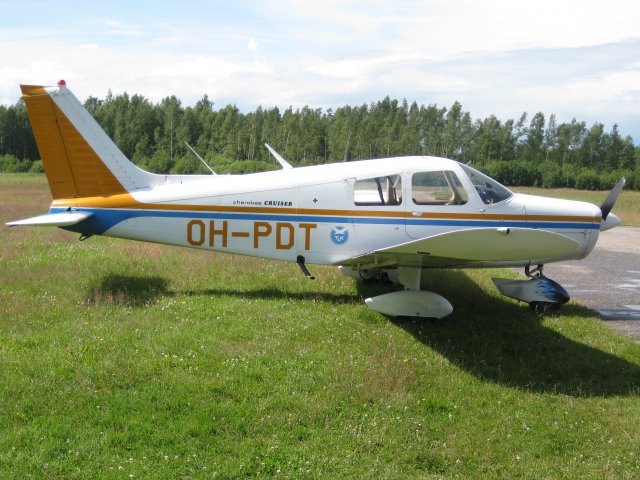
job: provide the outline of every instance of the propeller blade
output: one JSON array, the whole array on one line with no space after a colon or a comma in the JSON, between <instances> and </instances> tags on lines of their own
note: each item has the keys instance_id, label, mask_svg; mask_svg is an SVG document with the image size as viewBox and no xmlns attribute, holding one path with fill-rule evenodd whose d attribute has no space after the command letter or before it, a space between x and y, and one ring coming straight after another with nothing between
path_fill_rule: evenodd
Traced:
<instances>
[{"instance_id":1,"label":"propeller blade","mask_svg":"<svg viewBox=\"0 0 640 480\"><path fill-rule=\"evenodd\" d=\"M623 176L611 190L601 206L602 219L605 220L611 211L614 205L626 182L625 178Z\"/></svg>"}]
</instances>

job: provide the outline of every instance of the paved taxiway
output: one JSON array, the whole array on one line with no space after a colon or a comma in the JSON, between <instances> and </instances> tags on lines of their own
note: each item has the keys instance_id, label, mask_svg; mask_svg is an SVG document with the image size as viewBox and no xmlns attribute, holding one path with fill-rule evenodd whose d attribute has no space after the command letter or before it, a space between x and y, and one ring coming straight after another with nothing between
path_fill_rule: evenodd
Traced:
<instances>
[{"instance_id":1,"label":"paved taxiway","mask_svg":"<svg viewBox=\"0 0 640 480\"><path fill-rule=\"evenodd\" d=\"M545 274L565 287L573 299L593 310L608 324L615 329L631 335L640 340L640 227L618 227L601 233L596 247L588 257L582 260L549 264L545 265Z\"/></svg>"}]
</instances>

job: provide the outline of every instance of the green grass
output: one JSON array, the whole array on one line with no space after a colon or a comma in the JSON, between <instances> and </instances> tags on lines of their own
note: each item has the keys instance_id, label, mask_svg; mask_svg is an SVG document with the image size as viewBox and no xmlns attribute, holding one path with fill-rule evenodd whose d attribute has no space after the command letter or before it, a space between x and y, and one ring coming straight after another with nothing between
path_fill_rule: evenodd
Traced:
<instances>
[{"instance_id":1,"label":"green grass","mask_svg":"<svg viewBox=\"0 0 640 480\"><path fill-rule=\"evenodd\" d=\"M77 236L57 229L0 229L0 478L466 478L639 478L640 470L640 345L614 332L579 305L566 305L559 316L541 318L519 304L496 294L489 277L513 275L506 271L434 271L424 276L424 286L447 296L456 311L444 320L392 321L365 308L361 299L381 291L380 287L358 285L329 267L312 267L316 281L307 281L295 265L105 238L77 242ZM16 219L44 211L49 201L44 178L4 175L0 177L0 221ZM16 203L11 200L21 190L31 192Z\"/></svg>"},{"instance_id":2,"label":"green grass","mask_svg":"<svg viewBox=\"0 0 640 480\"><path fill-rule=\"evenodd\" d=\"M512 187L512 190L517 192L550 197L555 198L560 198L590 202L596 205L601 205L609 192L607 191L593 191L569 189L548 189L528 187ZM623 190L612 211L622 220L622 225L633 226L631 225L640 226L640 191L627 190Z\"/></svg>"}]
</instances>

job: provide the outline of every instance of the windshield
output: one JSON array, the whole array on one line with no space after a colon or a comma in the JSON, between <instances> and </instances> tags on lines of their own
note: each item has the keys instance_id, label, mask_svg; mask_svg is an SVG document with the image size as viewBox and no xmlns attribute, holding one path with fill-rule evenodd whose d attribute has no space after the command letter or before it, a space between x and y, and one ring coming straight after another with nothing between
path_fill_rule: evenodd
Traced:
<instances>
[{"instance_id":1,"label":"windshield","mask_svg":"<svg viewBox=\"0 0 640 480\"><path fill-rule=\"evenodd\" d=\"M499 203L511 197L513 193L505 187L486 175L466 165L460 165L466 173L473 184L480 197L485 204Z\"/></svg>"}]
</instances>

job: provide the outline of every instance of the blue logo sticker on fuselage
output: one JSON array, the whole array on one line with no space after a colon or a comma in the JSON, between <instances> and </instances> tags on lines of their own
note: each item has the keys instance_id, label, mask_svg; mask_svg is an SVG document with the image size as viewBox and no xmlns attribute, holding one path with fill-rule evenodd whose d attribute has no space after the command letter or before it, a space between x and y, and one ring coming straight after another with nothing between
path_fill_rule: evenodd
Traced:
<instances>
[{"instance_id":1,"label":"blue logo sticker on fuselage","mask_svg":"<svg viewBox=\"0 0 640 480\"><path fill-rule=\"evenodd\" d=\"M335 244L340 245L344 244L348 241L349 235L348 231L348 227L343 227L339 226L337 227L333 227L331 233L331 239Z\"/></svg>"}]
</instances>

